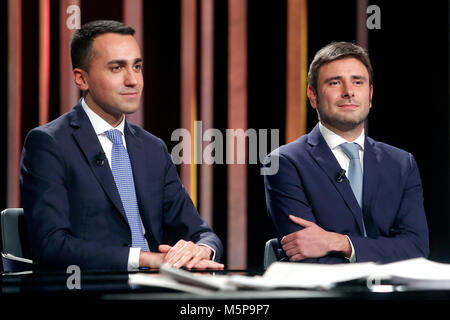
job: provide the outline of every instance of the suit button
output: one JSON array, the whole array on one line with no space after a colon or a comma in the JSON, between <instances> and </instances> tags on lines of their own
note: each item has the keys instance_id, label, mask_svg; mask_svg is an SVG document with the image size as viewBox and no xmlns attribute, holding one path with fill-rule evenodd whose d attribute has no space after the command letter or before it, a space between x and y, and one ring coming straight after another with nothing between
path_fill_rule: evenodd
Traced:
<instances>
[{"instance_id":1,"label":"suit button","mask_svg":"<svg viewBox=\"0 0 450 320\"><path fill-rule=\"evenodd\" d=\"M129 247L131 247L131 244L127 243L124 243L124 246Z\"/></svg>"}]
</instances>

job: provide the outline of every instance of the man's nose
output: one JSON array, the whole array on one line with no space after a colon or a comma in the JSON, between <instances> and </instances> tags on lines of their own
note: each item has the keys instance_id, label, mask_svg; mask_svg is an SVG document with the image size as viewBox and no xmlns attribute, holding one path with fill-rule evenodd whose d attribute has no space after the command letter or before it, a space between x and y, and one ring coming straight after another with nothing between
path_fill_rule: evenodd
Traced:
<instances>
[{"instance_id":1,"label":"man's nose","mask_svg":"<svg viewBox=\"0 0 450 320\"><path fill-rule=\"evenodd\" d=\"M354 91L353 84L348 82L344 82L343 87L342 96L345 98L354 97Z\"/></svg>"},{"instance_id":2,"label":"man's nose","mask_svg":"<svg viewBox=\"0 0 450 320\"><path fill-rule=\"evenodd\" d=\"M138 83L137 75L136 74L131 68L127 68L127 69L124 80L124 84L127 86L136 86Z\"/></svg>"}]
</instances>

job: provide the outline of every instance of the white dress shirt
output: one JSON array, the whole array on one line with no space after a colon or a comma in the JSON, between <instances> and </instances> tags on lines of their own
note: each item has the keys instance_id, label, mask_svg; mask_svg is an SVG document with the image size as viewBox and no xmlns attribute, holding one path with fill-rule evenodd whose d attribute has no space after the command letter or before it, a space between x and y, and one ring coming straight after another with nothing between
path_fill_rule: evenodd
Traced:
<instances>
[{"instance_id":1,"label":"white dress shirt","mask_svg":"<svg viewBox=\"0 0 450 320\"><path fill-rule=\"evenodd\" d=\"M126 148L126 141L124 135L125 115L121 122L117 127L113 127L88 107L83 97L82 102L82 106L88 117L93 127L109 163L111 168L112 141L106 136L105 132L112 129L118 129L122 134L122 139L124 147ZM128 271L134 271L139 269L140 248L131 247L130 249L128 261ZM212 256L211 260L215 260L215 250L209 246L201 243L196 243L199 245L205 246L212 250ZM141 219L141 225L145 234L145 230L144 228ZM148 244L146 238L145 240L148 248Z\"/></svg>"},{"instance_id":2,"label":"white dress shirt","mask_svg":"<svg viewBox=\"0 0 450 320\"><path fill-rule=\"evenodd\" d=\"M323 125L319 121L319 128L321 133L327 144L330 148L341 168L346 171L346 176L348 176L348 171L350 160L344 152L340 146L341 143L350 142L330 130ZM351 142L359 144L359 153L361 164L361 168L363 168L364 146L365 134L363 128L362 132L358 138ZM351 255L349 259L350 262L356 262L356 256L354 248L352 243L348 235L347 237L351 245L352 251Z\"/></svg>"}]
</instances>

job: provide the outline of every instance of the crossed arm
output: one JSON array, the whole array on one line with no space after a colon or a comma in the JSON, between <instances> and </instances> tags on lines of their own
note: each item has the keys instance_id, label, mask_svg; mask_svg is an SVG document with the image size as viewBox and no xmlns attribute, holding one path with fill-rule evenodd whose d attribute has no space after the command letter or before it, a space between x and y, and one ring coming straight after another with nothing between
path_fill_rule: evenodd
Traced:
<instances>
[{"instance_id":1,"label":"crossed arm","mask_svg":"<svg viewBox=\"0 0 450 320\"><path fill-rule=\"evenodd\" d=\"M291 215L289 215L290 220L303 228L303 229L289 234L283 237L281 241L282 247L290 261L300 261L309 258L319 258L327 255L332 252L336 252L341 254L348 259L351 256L352 250L350 243L347 237L338 233L326 231L313 222Z\"/></svg>"}]
</instances>

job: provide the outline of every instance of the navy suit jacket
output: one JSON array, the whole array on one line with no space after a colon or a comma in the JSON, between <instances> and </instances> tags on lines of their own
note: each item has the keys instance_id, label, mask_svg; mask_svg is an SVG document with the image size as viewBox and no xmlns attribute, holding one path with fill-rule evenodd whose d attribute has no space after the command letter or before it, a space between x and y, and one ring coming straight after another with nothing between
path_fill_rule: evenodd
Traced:
<instances>
[{"instance_id":1,"label":"navy suit jacket","mask_svg":"<svg viewBox=\"0 0 450 320\"><path fill-rule=\"evenodd\" d=\"M127 270L131 233L115 182L107 159L101 167L97 162L98 156L103 150L90 121L79 102L72 110L46 125L31 130L25 141L22 154L20 179L22 203L31 239L34 258L42 268L64 268L72 264L77 265L82 269ZM216 251L216 261L220 260L223 249L221 241L201 218L182 184L166 147L161 140L135 125L126 122L124 132L127 148L132 166L138 202L143 225L146 231L145 236L151 251L158 251L158 245L165 243L174 244L179 238L208 245Z\"/></svg>"},{"instance_id":2,"label":"navy suit jacket","mask_svg":"<svg viewBox=\"0 0 450 320\"><path fill-rule=\"evenodd\" d=\"M363 187L363 209L359 206L347 178L338 183L336 177L341 168L332 152L323 138L317 125L310 133L301 137L295 141L281 147L270 154L266 161L273 161L275 156L279 162L278 174L265 176L266 202L269 214L277 231L279 239L288 234L303 229L289 220L288 215L292 214L315 223L327 231L336 232L348 236L353 244L358 262L371 261L383 263L415 257L428 256L429 252L428 229L423 204L422 186L417 164L411 154L389 145L375 141L366 136L364 144ZM335 263L349 262L344 257L331 253L325 257L314 259L306 259L302 262ZM368 237L363 236L361 215L363 215Z\"/></svg>"}]
</instances>

